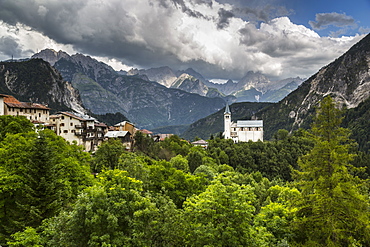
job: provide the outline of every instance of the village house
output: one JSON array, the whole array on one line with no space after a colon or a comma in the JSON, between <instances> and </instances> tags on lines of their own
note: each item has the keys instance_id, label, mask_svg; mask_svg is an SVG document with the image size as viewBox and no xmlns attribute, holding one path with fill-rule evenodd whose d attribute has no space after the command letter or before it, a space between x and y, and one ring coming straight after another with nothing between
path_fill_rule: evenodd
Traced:
<instances>
[{"instance_id":1,"label":"village house","mask_svg":"<svg viewBox=\"0 0 370 247\"><path fill-rule=\"evenodd\" d=\"M253 141L254 142L259 141L263 141L263 120L237 120L237 122L231 122L231 113L228 103L225 108L224 117L224 139L233 139L234 143L243 142Z\"/></svg>"},{"instance_id":2,"label":"village house","mask_svg":"<svg viewBox=\"0 0 370 247\"><path fill-rule=\"evenodd\" d=\"M134 124L127 121L123 121L123 122L118 123L111 127L108 132L105 133L105 139L112 139L110 138L119 139L128 151L129 150L130 150L132 146L133 141L133 137L135 133L137 130L134 125Z\"/></svg>"},{"instance_id":3,"label":"village house","mask_svg":"<svg viewBox=\"0 0 370 247\"><path fill-rule=\"evenodd\" d=\"M190 143L195 146L199 146L205 149L209 148L208 147L208 142L204 140L200 139L202 140L198 140Z\"/></svg>"},{"instance_id":4,"label":"village house","mask_svg":"<svg viewBox=\"0 0 370 247\"><path fill-rule=\"evenodd\" d=\"M4 107L5 109L4 101L5 95L1 94L0 95L0 116L3 115L5 115L5 111Z\"/></svg>"},{"instance_id":5,"label":"village house","mask_svg":"<svg viewBox=\"0 0 370 247\"><path fill-rule=\"evenodd\" d=\"M0 94L0 115L23 116L24 116L32 122L37 124L46 123L49 121L49 114L50 108L44 105L38 103L26 102L20 102L14 97L10 95Z\"/></svg>"},{"instance_id":6,"label":"village house","mask_svg":"<svg viewBox=\"0 0 370 247\"><path fill-rule=\"evenodd\" d=\"M136 131L135 125L134 124L127 121L123 121L123 122L118 123L114 125L112 130L117 131L129 131L131 135L135 135L134 134Z\"/></svg>"},{"instance_id":7,"label":"village house","mask_svg":"<svg viewBox=\"0 0 370 247\"><path fill-rule=\"evenodd\" d=\"M120 140L123 146L125 146L126 151L131 149L133 140L132 137L131 133L128 131L108 131L104 136L105 139L116 139Z\"/></svg>"},{"instance_id":8,"label":"village house","mask_svg":"<svg viewBox=\"0 0 370 247\"><path fill-rule=\"evenodd\" d=\"M78 116L75 114L68 112L60 112L55 115L50 115L50 128L54 130L56 134L63 137L63 138L71 143L76 142L77 145L82 145L86 151L94 151L104 140L104 136L106 132L108 127L104 123L99 123L93 118L86 116Z\"/></svg>"},{"instance_id":9,"label":"village house","mask_svg":"<svg viewBox=\"0 0 370 247\"><path fill-rule=\"evenodd\" d=\"M156 142L163 141L167 138L171 138L169 137L173 136L173 134L157 134L153 136L154 141Z\"/></svg>"}]
</instances>

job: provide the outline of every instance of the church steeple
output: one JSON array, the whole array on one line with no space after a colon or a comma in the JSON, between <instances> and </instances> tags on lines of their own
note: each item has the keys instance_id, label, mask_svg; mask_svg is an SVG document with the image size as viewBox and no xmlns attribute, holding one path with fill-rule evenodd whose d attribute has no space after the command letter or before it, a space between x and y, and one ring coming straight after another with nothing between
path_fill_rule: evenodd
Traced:
<instances>
[{"instance_id":1,"label":"church steeple","mask_svg":"<svg viewBox=\"0 0 370 247\"><path fill-rule=\"evenodd\" d=\"M226 104L224 115L224 138L226 139L230 139L231 137L231 113L228 102Z\"/></svg>"},{"instance_id":2,"label":"church steeple","mask_svg":"<svg viewBox=\"0 0 370 247\"><path fill-rule=\"evenodd\" d=\"M226 105L224 114L231 114L228 102L226 102Z\"/></svg>"}]
</instances>

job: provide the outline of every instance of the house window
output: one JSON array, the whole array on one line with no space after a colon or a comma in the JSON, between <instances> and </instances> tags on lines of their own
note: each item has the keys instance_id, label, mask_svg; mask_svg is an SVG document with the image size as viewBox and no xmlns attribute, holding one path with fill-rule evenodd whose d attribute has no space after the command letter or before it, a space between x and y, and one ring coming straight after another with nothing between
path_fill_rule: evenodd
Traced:
<instances>
[{"instance_id":1,"label":"house window","mask_svg":"<svg viewBox=\"0 0 370 247\"><path fill-rule=\"evenodd\" d=\"M64 116L63 116L60 118L64 120Z\"/></svg>"},{"instance_id":2,"label":"house window","mask_svg":"<svg viewBox=\"0 0 370 247\"><path fill-rule=\"evenodd\" d=\"M61 123L60 126L64 126L64 123Z\"/></svg>"},{"instance_id":3,"label":"house window","mask_svg":"<svg viewBox=\"0 0 370 247\"><path fill-rule=\"evenodd\" d=\"M23 112L23 109L21 107L20 112Z\"/></svg>"},{"instance_id":4,"label":"house window","mask_svg":"<svg viewBox=\"0 0 370 247\"><path fill-rule=\"evenodd\" d=\"M68 130L64 130L63 133L68 133Z\"/></svg>"},{"instance_id":5,"label":"house window","mask_svg":"<svg viewBox=\"0 0 370 247\"><path fill-rule=\"evenodd\" d=\"M70 126L73 126L73 123L71 121Z\"/></svg>"},{"instance_id":6,"label":"house window","mask_svg":"<svg viewBox=\"0 0 370 247\"><path fill-rule=\"evenodd\" d=\"M41 118L41 113L39 113L39 117Z\"/></svg>"},{"instance_id":7,"label":"house window","mask_svg":"<svg viewBox=\"0 0 370 247\"><path fill-rule=\"evenodd\" d=\"M34 109L34 113L36 113L36 109Z\"/></svg>"}]
</instances>

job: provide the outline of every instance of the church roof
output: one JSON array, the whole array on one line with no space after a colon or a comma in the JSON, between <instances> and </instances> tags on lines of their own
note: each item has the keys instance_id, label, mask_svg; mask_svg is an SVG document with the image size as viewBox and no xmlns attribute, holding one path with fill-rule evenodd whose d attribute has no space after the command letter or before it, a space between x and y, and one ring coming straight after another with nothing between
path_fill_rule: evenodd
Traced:
<instances>
[{"instance_id":1,"label":"church roof","mask_svg":"<svg viewBox=\"0 0 370 247\"><path fill-rule=\"evenodd\" d=\"M231 114L230 107L229 109L229 105L230 104L226 103L225 111L224 114Z\"/></svg>"},{"instance_id":2,"label":"church roof","mask_svg":"<svg viewBox=\"0 0 370 247\"><path fill-rule=\"evenodd\" d=\"M263 120L238 120L237 123L237 127L263 127Z\"/></svg>"}]
</instances>

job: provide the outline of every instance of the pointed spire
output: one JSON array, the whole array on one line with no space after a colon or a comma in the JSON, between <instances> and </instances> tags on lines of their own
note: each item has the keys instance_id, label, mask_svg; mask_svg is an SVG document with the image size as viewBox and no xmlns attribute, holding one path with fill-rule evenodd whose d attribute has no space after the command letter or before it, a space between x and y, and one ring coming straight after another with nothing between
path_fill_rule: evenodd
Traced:
<instances>
[{"instance_id":1,"label":"pointed spire","mask_svg":"<svg viewBox=\"0 0 370 247\"><path fill-rule=\"evenodd\" d=\"M231 114L228 102L226 102L226 105L224 114Z\"/></svg>"}]
</instances>

